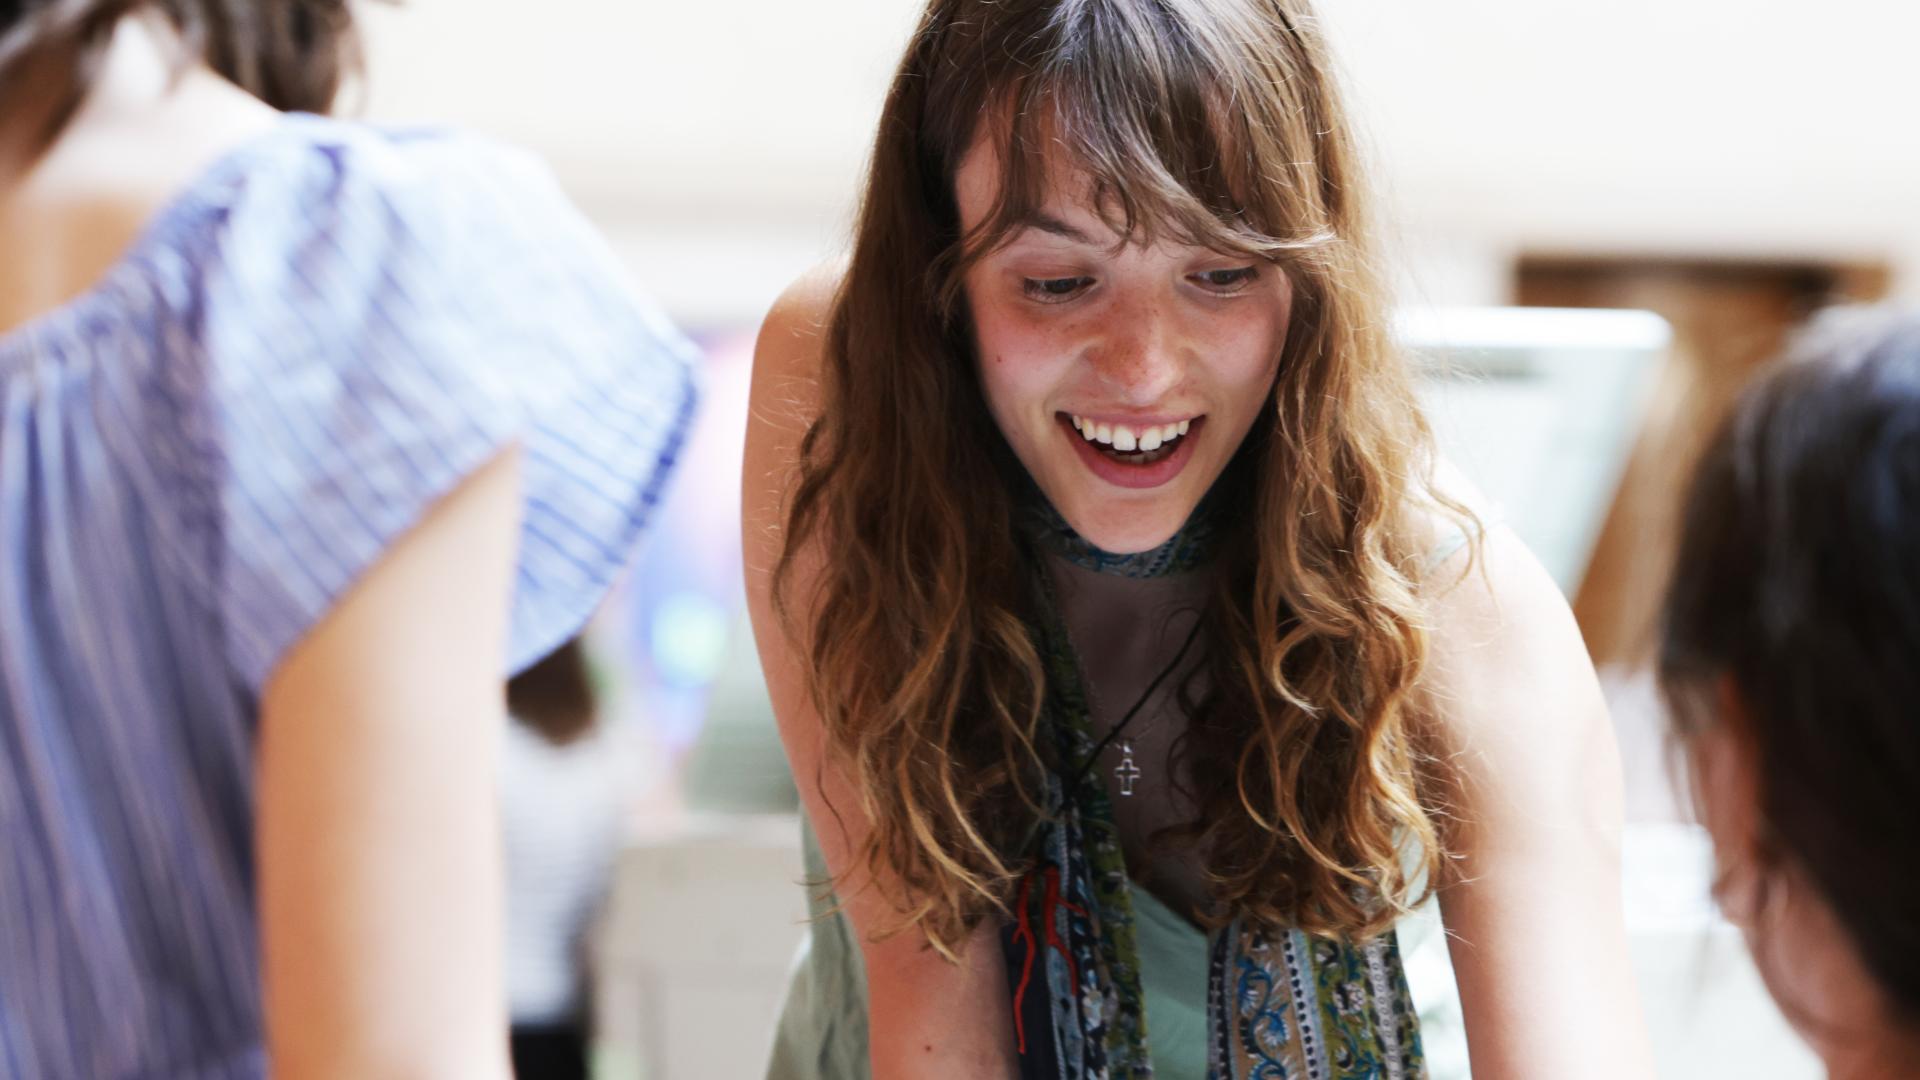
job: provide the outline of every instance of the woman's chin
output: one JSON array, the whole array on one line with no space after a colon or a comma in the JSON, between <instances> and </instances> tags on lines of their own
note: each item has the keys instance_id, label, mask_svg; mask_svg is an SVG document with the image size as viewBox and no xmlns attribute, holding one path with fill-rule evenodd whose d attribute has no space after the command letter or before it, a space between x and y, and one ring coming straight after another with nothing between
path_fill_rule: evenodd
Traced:
<instances>
[{"instance_id":1,"label":"woman's chin","mask_svg":"<svg viewBox=\"0 0 1920 1080\"><path fill-rule=\"evenodd\" d=\"M1117 555L1124 555L1150 551L1163 545L1177 533L1186 520L1187 513L1170 510L1158 512L1151 511L1124 513L1076 513L1062 508L1062 515L1081 538L1102 551Z\"/></svg>"}]
</instances>

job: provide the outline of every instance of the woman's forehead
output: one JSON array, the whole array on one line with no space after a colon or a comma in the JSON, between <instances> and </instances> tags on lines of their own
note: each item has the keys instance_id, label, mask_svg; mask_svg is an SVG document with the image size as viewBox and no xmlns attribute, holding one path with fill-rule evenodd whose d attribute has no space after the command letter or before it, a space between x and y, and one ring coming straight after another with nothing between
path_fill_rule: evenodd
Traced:
<instances>
[{"instance_id":1,"label":"woman's forehead","mask_svg":"<svg viewBox=\"0 0 1920 1080\"><path fill-rule=\"evenodd\" d=\"M1201 236L1182 224L1180 210L1203 213L1197 193L1158 191L1149 198L1128 198L1124 178L1100 177L1058 139L1042 140L1016 169L1007 157L1011 137L984 124L955 169L954 192L961 231L978 250L996 250L1022 240L1041 240L1114 251L1135 243L1163 249L1241 250L1239 245L1218 243L1226 229L1214 229ZM1176 209L1175 200L1188 204Z\"/></svg>"},{"instance_id":2,"label":"woman's forehead","mask_svg":"<svg viewBox=\"0 0 1920 1080\"><path fill-rule=\"evenodd\" d=\"M1008 158L1008 136L983 124L955 170L955 195L963 226L970 230L986 222L995 212L1006 212L1016 219L1006 225L1065 225L1068 229L1048 228L1044 230L1066 234L1068 230L1101 225L1102 217L1096 202L1101 185L1091 172L1051 139L1022 163L1026 168L1016 172Z\"/></svg>"}]
</instances>

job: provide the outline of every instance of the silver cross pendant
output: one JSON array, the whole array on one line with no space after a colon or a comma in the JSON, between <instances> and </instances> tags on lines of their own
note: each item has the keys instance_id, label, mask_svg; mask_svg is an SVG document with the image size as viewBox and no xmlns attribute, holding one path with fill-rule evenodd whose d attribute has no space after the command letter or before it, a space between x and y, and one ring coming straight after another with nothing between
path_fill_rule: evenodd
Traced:
<instances>
[{"instance_id":1,"label":"silver cross pendant","mask_svg":"<svg viewBox=\"0 0 1920 1080\"><path fill-rule=\"evenodd\" d=\"M1121 745L1122 761L1114 771L1120 782L1120 795L1130 797L1133 793L1133 784L1141 775L1141 771L1134 762L1130 740L1122 740Z\"/></svg>"}]
</instances>

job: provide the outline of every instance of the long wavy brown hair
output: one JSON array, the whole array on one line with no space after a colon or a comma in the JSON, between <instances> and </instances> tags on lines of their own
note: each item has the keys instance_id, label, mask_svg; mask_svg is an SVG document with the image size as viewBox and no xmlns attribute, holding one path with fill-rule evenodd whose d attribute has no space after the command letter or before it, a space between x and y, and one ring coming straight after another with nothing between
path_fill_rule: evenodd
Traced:
<instances>
[{"instance_id":1,"label":"long wavy brown hair","mask_svg":"<svg viewBox=\"0 0 1920 1080\"><path fill-rule=\"evenodd\" d=\"M1305 0L931 0L885 100L848 266L826 327L821 410L804 439L774 591L780 613L806 648L811 691L834 763L848 773L872 827L859 858L900 887L901 928L916 926L948 957L983 917L1007 910L1013 887L1032 864L1023 842L1044 810L1043 777L1056 763L1039 732L1048 676L1036 640L1035 563L1016 522L1028 483L988 413L977 378L961 283L965 270L1038 205L1049 163L1066 162L1092 179L1099 209L1123 236L1148 242L1160 236L1265 260L1288 274L1296 297L1271 403L1213 493L1226 527L1205 616L1207 692L1186 699L1192 721L1181 750L1201 784L1201 817L1184 833L1203 850L1217 915L1358 938L1380 932L1435 884L1445 858L1436 826L1445 773L1424 750L1418 685L1427 651L1420 566L1434 534L1419 505L1466 512L1432 491L1430 442L1405 359L1390 342L1366 205L1368 192L1319 24ZM953 189L957 166L983 129L1002 149L1001 202L985 222L963 235ZM827 557L806 596L795 595L797 554L812 544Z\"/></svg>"}]
</instances>

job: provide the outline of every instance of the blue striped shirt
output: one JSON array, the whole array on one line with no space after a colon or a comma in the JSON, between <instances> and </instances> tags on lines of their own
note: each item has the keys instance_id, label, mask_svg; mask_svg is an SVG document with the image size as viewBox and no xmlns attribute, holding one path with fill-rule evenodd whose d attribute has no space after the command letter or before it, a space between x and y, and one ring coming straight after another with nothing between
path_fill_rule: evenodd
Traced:
<instances>
[{"instance_id":1,"label":"blue striped shirt","mask_svg":"<svg viewBox=\"0 0 1920 1080\"><path fill-rule=\"evenodd\" d=\"M511 442L523 446L524 522L513 605L510 668L530 663L575 632L629 556L687 430L694 400L692 350L631 293L614 258L531 160L478 141L433 131L390 131L292 115L219 161L170 204L94 289L0 340L0 1076L29 1078L254 1077L265 1074L252 853L252 759L259 689L286 651L429 505Z\"/></svg>"}]
</instances>

